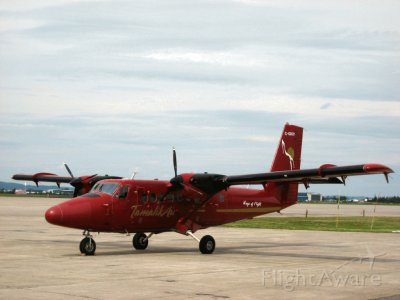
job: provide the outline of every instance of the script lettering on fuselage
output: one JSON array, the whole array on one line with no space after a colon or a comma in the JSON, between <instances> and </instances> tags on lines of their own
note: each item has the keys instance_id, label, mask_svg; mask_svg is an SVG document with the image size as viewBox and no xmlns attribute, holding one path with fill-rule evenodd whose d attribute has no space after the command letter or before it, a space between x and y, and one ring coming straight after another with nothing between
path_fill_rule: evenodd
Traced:
<instances>
[{"instance_id":1,"label":"script lettering on fuselage","mask_svg":"<svg viewBox=\"0 0 400 300\"><path fill-rule=\"evenodd\" d=\"M157 206L153 208L146 208L141 205L134 205L131 207L132 211L130 218L141 217L163 217L168 218L174 216L174 215L176 211L175 209L171 207Z\"/></svg>"},{"instance_id":2,"label":"script lettering on fuselage","mask_svg":"<svg viewBox=\"0 0 400 300\"><path fill-rule=\"evenodd\" d=\"M255 207L257 208L262 206L262 202L258 202L252 201L249 202L245 200L243 202L243 206L250 207Z\"/></svg>"}]
</instances>

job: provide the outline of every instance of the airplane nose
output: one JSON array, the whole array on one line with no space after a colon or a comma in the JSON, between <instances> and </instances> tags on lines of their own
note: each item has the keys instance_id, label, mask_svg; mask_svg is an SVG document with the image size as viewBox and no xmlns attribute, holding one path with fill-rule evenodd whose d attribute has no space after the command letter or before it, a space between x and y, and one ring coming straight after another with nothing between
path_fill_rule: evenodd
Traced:
<instances>
[{"instance_id":1,"label":"airplane nose","mask_svg":"<svg viewBox=\"0 0 400 300\"><path fill-rule=\"evenodd\" d=\"M45 218L49 223L57 225L61 224L63 217L63 213L60 207L57 205L58 206L54 206L48 209L45 214Z\"/></svg>"}]
</instances>

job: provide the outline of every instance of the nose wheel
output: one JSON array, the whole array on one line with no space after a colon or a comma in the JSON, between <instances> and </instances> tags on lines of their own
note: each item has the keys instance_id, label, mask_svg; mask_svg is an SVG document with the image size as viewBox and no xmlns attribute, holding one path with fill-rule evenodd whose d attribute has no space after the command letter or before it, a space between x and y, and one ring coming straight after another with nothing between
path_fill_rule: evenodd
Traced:
<instances>
[{"instance_id":1,"label":"nose wheel","mask_svg":"<svg viewBox=\"0 0 400 300\"><path fill-rule=\"evenodd\" d=\"M80 243L80 247L79 245L80 251L81 253L87 255L94 255L96 248L96 244L92 237L90 236L86 236L88 237L83 238L81 242Z\"/></svg>"}]
</instances>

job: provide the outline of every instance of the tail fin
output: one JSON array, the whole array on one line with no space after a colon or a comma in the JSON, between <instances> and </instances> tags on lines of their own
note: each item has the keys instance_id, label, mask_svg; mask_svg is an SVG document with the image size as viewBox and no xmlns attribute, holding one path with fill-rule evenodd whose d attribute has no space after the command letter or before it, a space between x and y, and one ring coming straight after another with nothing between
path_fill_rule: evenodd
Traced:
<instances>
[{"instance_id":1,"label":"tail fin","mask_svg":"<svg viewBox=\"0 0 400 300\"><path fill-rule=\"evenodd\" d=\"M293 125L286 123L283 130L275 155L270 172L274 171L295 170L300 169L302 142L303 128Z\"/></svg>"},{"instance_id":2,"label":"tail fin","mask_svg":"<svg viewBox=\"0 0 400 300\"><path fill-rule=\"evenodd\" d=\"M300 169L301 158L302 142L303 128L286 123L283 129L271 168L271 172L277 171L294 170ZM298 187L298 183L280 182L282 183L270 183L264 187L267 195L274 197L283 204L293 203L297 202Z\"/></svg>"}]
</instances>

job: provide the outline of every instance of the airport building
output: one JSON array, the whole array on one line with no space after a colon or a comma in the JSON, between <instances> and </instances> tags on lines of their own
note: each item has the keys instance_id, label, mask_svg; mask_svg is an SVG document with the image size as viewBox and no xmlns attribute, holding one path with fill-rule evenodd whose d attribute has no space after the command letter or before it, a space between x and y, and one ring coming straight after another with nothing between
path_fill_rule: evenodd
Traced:
<instances>
[{"instance_id":1,"label":"airport building","mask_svg":"<svg viewBox=\"0 0 400 300\"><path fill-rule=\"evenodd\" d=\"M298 202L303 202L318 201L322 201L322 195L318 193L306 192L307 193L301 192L299 192L298 195Z\"/></svg>"}]
</instances>

